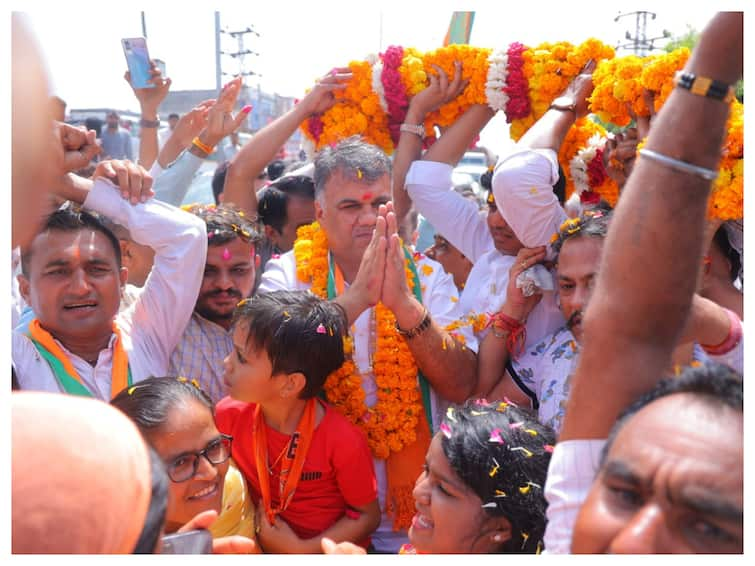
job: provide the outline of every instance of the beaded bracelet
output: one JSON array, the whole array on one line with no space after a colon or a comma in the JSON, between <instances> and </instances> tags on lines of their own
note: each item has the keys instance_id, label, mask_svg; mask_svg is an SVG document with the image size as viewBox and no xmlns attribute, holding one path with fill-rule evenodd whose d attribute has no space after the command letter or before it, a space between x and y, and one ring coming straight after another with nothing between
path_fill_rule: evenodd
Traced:
<instances>
[{"instance_id":1,"label":"beaded bracelet","mask_svg":"<svg viewBox=\"0 0 755 566\"><path fill-rule=\"evenodd\" d=\"M161 125L159 124L161 123L159 119L155 120L149 120L142 118L139 123L142 128L157 128Z\"/></svg>"},{"instance_id":2,"label":"beaded bracelet","mask_svg":"<svg viewBox=\"0 0 755 566\"><path fill-rule=\"evenodd\" d=\"M398 333L403 336L407 339L411 339L417 336L423 332L429 327L431 323L431 319L429 311L423 306L424 313L423 317L418 325L413 328L409 330L403 330L399 327L398 322L395 323L395 327Z\"/></svg>"},{"instance_id":3,"label":"beaded bracelet","mask_svg":"<svg viewBox=\"0 0 755 566\"><path fill-rule=\"evenodd\" d=\"M722 101L728 104L735 98L735 91L734 87L726 83L705 77L699 76L689 72L677 71L674 78L674 82L675 86L687 90L693 94Z\"/></svg>"}]
</instances>

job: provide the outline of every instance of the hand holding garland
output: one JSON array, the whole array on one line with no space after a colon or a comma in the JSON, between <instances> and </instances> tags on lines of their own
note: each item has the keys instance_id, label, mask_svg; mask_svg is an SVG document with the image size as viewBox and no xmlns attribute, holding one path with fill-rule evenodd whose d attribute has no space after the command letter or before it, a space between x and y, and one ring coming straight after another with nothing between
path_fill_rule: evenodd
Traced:
<instances>
[{"instance_id":1,"label":"hand holding garland","mask_svg":"<svg viewBox=\"0 0 755 566\"><path fill-rule=\"evenodd\" d=\"M667 162L643 157L630 177L614 214L611 228L604 244L603 263L592 298L583 318L584 345L573 381L560 440L605 438L621 410L638 397L652 388L670 365L671 352L681 334L692 303L704 242L703 233L711 181L700 174L669 166ZM718 169L729 106L721 101L675 87L660 112L648 139L647 148L668 159L714 171ZM716 15L706 27L684 71L732 84L741 76L743 56L743 13L725 12ZM640 276L652 272L652 277Z\"/></svg>"},{"instance_id":2,"label":"hand holding garland","mask_svg":"<svg viewBox=\"0 0 755 566\"><path fill-rule=\"evenodd\" d=\"M235 203L247 216L254 217L257 211L257 196L251 188L254 180L274 158L279 149L303 121L312 116L324 112L335 104L334 92L345 88L348 81L352 76L348 69L337 68L319 79L311 90L292 109L263 128L247 143L246 143L232 160L226 175L224 194L225 201Z\"/></svg>"},{"instance_id":3,"label":"hand holding garland","mask_svg":"<svg viewBox=\"0 0 755 566\"><path fill-rule=\"evenodd\" d=\"M437 65L433 65L438 75L429 74L430 84L424 89L411 98L405 119L405 124L416 125L423 125L427 115L458 96L468 84L469 80L462 81L462 65L460 61L454 61L454 75L450 83L444 70ZM393 159L392 198L399 226L402 226L404 220L411 210L412 202L404 186L406 175L412 162L420 159L424 139L414 133L402 131L399 140Z\"/></svg>"},{"instance_id":4,"label":"hand holding garland","mask_svg":"<svg viewBox=\"0 0 755 566\"><path fill-rule=\"evenodd\" d=\"M558 153L566 134L577 119L586 116L589 112L588 98L592 92L592 74L596 66L596 62L591 59L571 82L559 98L566 98L573 106L572 110L551 107L519 140L519 145L533 149L551 149Z\"/></svg>"}]
</instances>

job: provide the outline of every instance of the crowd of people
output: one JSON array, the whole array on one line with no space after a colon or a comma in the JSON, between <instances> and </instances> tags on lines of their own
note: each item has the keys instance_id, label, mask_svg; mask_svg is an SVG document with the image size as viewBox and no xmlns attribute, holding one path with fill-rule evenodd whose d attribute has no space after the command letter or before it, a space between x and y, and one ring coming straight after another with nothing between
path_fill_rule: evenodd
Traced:
<instances>
[{"instance_id":1,"label":"crowd of people","mask_svg":"<svg viewBox=\"0 0 755 566\"><path fill-rule=\"evenodd\" d=\"M452 77L439 68L427 87L410 98L394 156L352 135L322 149L309 161L281 162L278 150L303 122L331 108L353 74L339 67L319 79L293 108L240 145L236 133L252 108L235 109L242 78L227 82L217 97L169 119L171 126L159 135L159 108L171 84L154 65L150 88L133 88L142 115L137 151L112 112L102 133L50 118L49 84L33 38L22 18L13 20L13 243L14 275L12 354L12 552L17 553L160 553L164 536L210 530L215 553L462 554L517 553L743 553L743 260L726 227L707 218L708 197L718 168L729 109L722 96L743 74L743 16L729 11L713 17L683 70L699 79L696 88L679 82L657 114L636 118L632 131L608 140L605 163L622 182L615 210L607 202L566 204L558 153L571 126L588 113L595 62L589 62L555 102L481 180L483 198L452 183L452 170L495 112L487 105L473 104L425 151L418 130L429 114L467 89L458 63ZM214 205L181 205L199 165L219 146L224 157L213 178ZM431 227L433 245L416 246L421 226ZM20 100L41 111L21 122Z\"/></svg>"}]
</instances>

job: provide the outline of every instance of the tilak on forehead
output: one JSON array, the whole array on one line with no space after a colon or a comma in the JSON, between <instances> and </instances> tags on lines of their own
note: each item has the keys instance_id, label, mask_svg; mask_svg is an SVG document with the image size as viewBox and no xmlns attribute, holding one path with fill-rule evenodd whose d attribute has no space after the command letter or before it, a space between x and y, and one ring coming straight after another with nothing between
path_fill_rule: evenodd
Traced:
<instances>
[{"instance_id":1,"label":"tilak on forehead","mask_svg":"<svg viewBox=\"0 0 755 566\"><path fill-rule=\"evenodd\" d=\"M226 248L228 247L224 248L222 255L222 259L226 261L228 261L232 258L232 254L228 248Z\"/></svg>"}]
</instances>

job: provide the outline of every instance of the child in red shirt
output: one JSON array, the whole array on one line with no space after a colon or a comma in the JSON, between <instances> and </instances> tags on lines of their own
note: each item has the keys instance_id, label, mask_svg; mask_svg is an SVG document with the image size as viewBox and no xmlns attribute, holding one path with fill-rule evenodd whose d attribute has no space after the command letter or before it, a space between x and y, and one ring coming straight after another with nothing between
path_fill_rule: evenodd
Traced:
<instances>
[{"instance_id":1,"label":"child in red shirt","mask_svg":"<svg viewBox=\"0 0 755 566\"><path fill-rule=\"evenodd\" d=\"M344 361L343 340L345 316L340 307L304 291L275 291L240 303L234 314L234 349L225 361L225 381L231 396L220 401L215 409L218 430L234 437L232 456L246 478L257 507L257 539L266 553L321 553L321 537L367 545L369 535L379 526L380 514L372 457L363 432L317 397L328 375L340 367Z\"/></svg>"}]
</instances>

